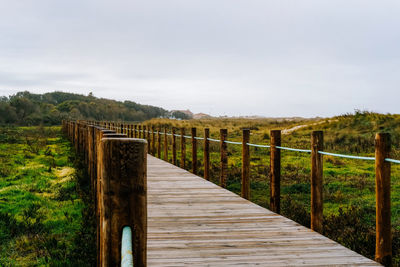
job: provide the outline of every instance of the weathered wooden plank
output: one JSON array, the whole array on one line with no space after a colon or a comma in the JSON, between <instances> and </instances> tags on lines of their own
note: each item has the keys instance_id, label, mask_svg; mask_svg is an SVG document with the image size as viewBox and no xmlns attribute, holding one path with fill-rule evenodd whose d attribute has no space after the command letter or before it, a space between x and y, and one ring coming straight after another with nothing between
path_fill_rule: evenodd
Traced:
<instances>
[{"instance_id":1,"label":"weathered wooden plank","mask_svg":"<svg viewBox=\"0 0 400 267\"><path fill-rule=\"evenodd\" d=\"M148 156L148 266L277 266L379 266L379 264L360 255L317 233L273 212L248 201L235 194L216 185L164 161Z\"/></svg>"}]
</instances>

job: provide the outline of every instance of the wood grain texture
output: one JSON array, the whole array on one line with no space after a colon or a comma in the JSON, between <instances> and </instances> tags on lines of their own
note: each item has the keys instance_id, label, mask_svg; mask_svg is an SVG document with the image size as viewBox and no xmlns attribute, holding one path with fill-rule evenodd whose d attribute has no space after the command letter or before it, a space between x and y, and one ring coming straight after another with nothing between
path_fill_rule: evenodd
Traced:
<instances>
[{"instance_id":1,"label":"wood grain texture","mask_svg":"<svg viewBox=\"0 0 400 267\"><path fill-rule=\"evenodd\" d=\"M376 251L375 260L386 266L392 266L392 251L391 218L391 166L390 162L385 161L386 158L390 158L391 145L390 136L388 133L377 133L375 139L375 156L376 160L375 164L376 174L376 244Z\"/></svg>"},{"instance_id":2,"label":"wood grain texture","mask_svg":"<svg viewBox=\"0 0 400 267\"><path fill-rule=\"evenodd\" d=\"M246 200L231 192L171 164L148 155L148 223L147 260L148 266L350 266L379 266L379 264L360 255L321 235L286 218Z\"/></svg>"},{"instance_id":3,"label":"wood grain texture","mask_svg":"<svg viewBox=\"0 0 400 267\"><path fill-rule=\"evenodd\" d=\"M168 158L168 137L167 132L168 134L168 129L166 128L164 128L164 154L163 153L164 158L163 159L168 162L169 161Z\"/></svg>"},{"instance_id":4,"label":"wood grain texture","mask_svg":"<svg viewBox=\"0 0 400 267\"><path fill-rule=\"evenodd\" d=\"M311 137L311 200L311 229L320 233L322 233L323 227L323 155L318 153L318 151L323 151L323 131L313 131Z\"/></svg>"},{"instance_id":5,"label":"wood grain texture","mask_svg":"<svg viewBox=\"0 0 400 267\"><path fill-rule=\"evenodd\" d=\"M227 136L228 134L227 129L220 129L220 186L226 189L227 177L228 160L227 143L225 143L225 140L227 140Z\"/></svg>"},{"instance_id":6,"label":"wood grain texture","mask_svg":"<svg viewBox=\"0 0 400 267\"><path fill-rule=\"evenodd\" d=\"M129 226L133 229L132 246L134 262L134 266L146 266L147 228L147 185L146 166L147 144L146 140L142 140L127 138L103 138L99 146L100 176L101 185L100 212L100 259L99 266L120 266L121 254L121 240L122 230L124 226Z\"/></svg>"},{"instance_id":7,"label":"wood grain texture","mask_svg":"<svg viewBox=\"0 0 400 267\"><path fill-rule=\"evenodd\" d=\"M176 142L176 129L174 126L172 129L172 164L177 165L177 159L176 155L177 157Z\"/></svg>"},{"instance_id":8,"label":"wood grain texture","mask_svg":"<svg viewBox=\"0 0 400 267\"><path fill-rule=\"evenodd\" d=\"M191 130L191 134L192 154L192 172L193 174L197 174L197 140L195 139L197 131L196 132L196 128L192 128Z\"/></svg>"},{"instance_id":9,"label":"wood grain texture","mask_svg":"<svg viewBox=\"0 0 400 267\"><path fill-rule=\"evenodd\" d=\"M210 137L210 133L209 128L205 128L204 131L204 147L203 151L204 155L203 157L204 163L204 179L209 180L210 180L210 159L209 146L209 142L208 138Z\"/></svg>"},{"instance_id":10,"label":"wood grain texture","mask_svg":"<svg viewBox=\"0 0 400 267\"><path fill-rule=\"evenodd\" d=\"M248 129L243 129L242 134L242 163L241 184L241 196L246 199L250 199L250 150L248 145L246 144L250 142L250 130Z\"/></svg>"},{"instance_id":11,"label":"wood grain texture","mask_svg":"<svg viewBox=\"0 0 400 267\"><path fill-rule=\"evenodd\" d=\"M180 163L180 167L184 169L186 165L186 151L185 136L184 138L185 132L185 128L181 128L180 131L181 136L180 141L180 148L181 154Z\"/></svg>"},{"instance_id":12,"label":"wood grain texture","mask_svg":"<svg viewBox=\"0 0 400 267\"><path fill-rule=\"evenodd\" d=\"M270 209L276 213L280 213L280 191L281 169L281 150L275 147L277 146L281 146L281 130L271 130L270 135L271 152L270 155Z\"/></svg>"},{"instance_id":13,"label":"wood grain texture","mask_svg":"<svg viewBox=\"0 0 400 267\"><path fill-rule=\"evenodd\" d=\"M152 126L152 139L153 141L151 145L152 145L151 152L153 153L150 153L154 156L156 155L156 151L155 147L156 143L156 137L155 128L156 127Z\"/></svg>"},{"instance_id":14,"label":"wood grain texture","mask_svg":"<svg viewBox=\"0 0 400 267\"><path fill-rule=\"evenodd\" d=\"M154 138L152 141L151 137L151 129L149 125L147 128L147 138L148 146L147 144L148 149L148 153L151 154L151 148L152 142L153 140L154 142Z\"/></svg>"},{"instance_id":15,"label":"wood grain texture","mask_svg":"<svg viewBox=\"0 0 400 267\"><path fill-rule=\"evenodd\" d=\"M161 158L161 128L159 125L157 133L157 142L158 140L157 144L158 144L157 150L157 154L158 158Z\"/></svg>"}]
</instances>

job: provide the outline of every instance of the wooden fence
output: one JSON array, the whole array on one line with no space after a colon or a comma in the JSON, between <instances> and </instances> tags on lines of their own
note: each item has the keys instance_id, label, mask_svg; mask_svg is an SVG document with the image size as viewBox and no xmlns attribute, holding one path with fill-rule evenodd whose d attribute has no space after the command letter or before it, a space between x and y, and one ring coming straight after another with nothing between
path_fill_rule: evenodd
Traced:
<instances>
[{"instance_id":1,"label":"wooden fence","mask_svg":"<svg viewBox=\"0 0 400 267\"><path fill-rule=\"evenodd\" d=\"M95 142L94 147L99 144L104 145L97 150L104 151L106 141L101 141L101 135L108 129L117 133L125 135L129 138L147 139L149 153L160 158L162 143L164 148L163 159L169 161L169 146L172 151L172 163L182 168L186 168L186 139L190 139L192 151L192 172L197 175L198 169L197 151L199 139L204 141L203 156L204 178L210 180L210 142L218 142L220 146L220 164L219 185L226 188L228 162L227 143L241 144L242 151L241 196L246 199L250 199L250 145L259 146L261 145L250 144L250 130L244 128L241 143L227 140L228 133L226 129L220 129L220 139L212 139L208 128L204 128L204 137L197 137L197 128L190 128L191 136L185 136L186 128L177 129L172 128L170 134L167 128L157 128L146 125L138 125L110 122L92 122L78 123L70 122L63 125L71 136L78 151L85 150L79 146L86 146L80 143L80 131L86 127L93 127L100 137ZM390 187L391 163L387 160L390 155L391 146L389 133L377 133L375 140L376 198L376 251L375 260L387 266L391 266L392 256L391 215ZM311 154L311 229L321 233L323 228L323 148L323 131L313 131L311 135L311 149L306 151ZM270 210L280 214L281 151L286 148L281 147L281 130L271 130L270 137L270 168L269 174L270 180ZM180 159L177 158L177 136L180 140ZM168 136L171 136L172 143L170 145ZM91 176L94 184L97 178ZM132 142L139 142L134 139L128 139ZM104 153L98 152L98 155L103 155Z\"/></svg>"},{"instance_id":2,"label":"wooden fence","mask_svg":"<svg viewBox=\"0 0 400 267\"><path fill-rule=\"evenodd\" d=\"M125 135L106 128L105 123L100 127L98 123L63 121L62 127L64 132L74 145L77 152L81 154L87 166L92 191L95 202L97 233L97 266L119 266L123 263L130 262L123 259L132 255L134 266L146 266L147 244L147 177L146 172L147 144L146 140L129 138ZM128 233L132 232L132 237L127 238L132 243L126 246L134 251L121 251L123 230Z\"/></svg>"}]
</instances>

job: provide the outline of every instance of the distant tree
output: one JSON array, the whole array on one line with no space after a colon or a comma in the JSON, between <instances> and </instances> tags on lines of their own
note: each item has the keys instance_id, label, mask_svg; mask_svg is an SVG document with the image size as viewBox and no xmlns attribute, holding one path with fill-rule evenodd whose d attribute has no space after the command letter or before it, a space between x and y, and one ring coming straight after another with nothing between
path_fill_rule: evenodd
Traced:
<instances>
[{"instance_id":1,"label":"distant tree","mask_svg":"<svg viewBox=\"0 0 400 267\"><path fill-rule=\"evenodd\" d=\"M172 112L171 116L177 119L190 119L193 118L189 115L183 112L179 111L175 111L173 112Z\"/></svg>"},{"instance_id":2,"label":"distant tree","mask_svg":"<svg viewBox=\"0 0 400 267\"><path fill-rule=\"evenodd\" d=\"M10 105L16 109L19 122L21 123L31 114L39 111L39 106L37 105L28 98L24 96L20 97L12 97L10 100Z\"/></svg>"},{"instance_id":3,"label":"distant tree","mask_svg":"<svg viewBox=\"0 0 400 267\"><path fill-rule=\"evenodd\" d=\"M169 113L167 110L155 106L143 105L130 101L123 102L95 97L91 91L87 96L83 95L61 92L56 92L41 94L33 94L27 91L23 91L9 97L0 97L0 123L13 123L23 125L30 125L43 123L49 125L60 124L62 119L66 119L70 118L75 119L115 120L136 121L141 121L153 118L165 116Z\"/></svg>"},{"instance_id":4,"label":"distant tree","mask_svg":"<svg viewBox=\"0 0 400 267\"><path fill-rule=\"evenodd\" d=\"M0 102L0 123L5 124L16 123L18 118L17 116L16 109L13 107L7 102L3 100L1 101Z\"/></svg>"}]
</instances>

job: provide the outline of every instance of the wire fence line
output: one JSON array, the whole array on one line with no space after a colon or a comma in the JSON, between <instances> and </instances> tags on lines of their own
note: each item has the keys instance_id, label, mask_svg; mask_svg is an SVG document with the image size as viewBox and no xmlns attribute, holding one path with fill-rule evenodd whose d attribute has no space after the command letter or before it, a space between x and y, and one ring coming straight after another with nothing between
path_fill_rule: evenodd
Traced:
<instances>
[{"instance_id":1,"label":"wire fence line","mask_svg":"<svg viewBox=\"0 0 400 267\"><path fill-rule=\"evenodd\" d=\"M332 156L337 157L353 159L372 161L374 161L375 157L358 156L334 153L322 151L318 151L319 154ZM159 134L164 135L165 133L163 132L143 130L124 128L117 127L112 125L111 128L116 129L122 129L127 131L132 130L139 132L154 134ZM313 151L306 149L301 149L279 146L274 146L280 150L284 150L305 153L310 153ZM249 143L246 143L246 145L254 147L265 148L271 148L271 145L265 145ZM386 158L385 161L393 163L400 164L400 160L393 159L389 158ZM224 142L228 144L240 145L244 144L241 142L231 141L225 140ZM208 141L217 142L221 142L221 140L211 138L207 138ZM168 137L173 135L177 137L182 137L182 134L175 134L167 133ZM194 136L194 139L199 140L203 140L206 138ZM190 139L193 137L188 135L183 135L184 138Z\"/></svg>"},{"instance_id":2,"label":"wire fence line","mask_svg":"<svg viewBox=\"0 0 400 267\"><path fill-rule=\"evenodd\" d=\"M221 140L209 138L206 139L209 141L216 142L220 142Z\"/></svg>"},{"instance_id":3,"label":"wire fence line","mask_svg":"<svg viewBox=\"0 0 400 267\"><path fill-rule=\"evenodd\" d=\"M400 160L390 159L392 158L387 158L384 160L390 162L400 164Z\"/></svg>"},{"instance_id":4,"label":"wire fence line","mask_svg":"<svg viewBox=\"0 0 400 267\"><path fill-rule=\"evenodd\" d=\"M225 143L231 144L242 145L242 142L236 142L232 141L224 140Z\"/></svg>"},{"instance_id":5,"label":"wire fence line","mask_svg":"<svg viewBox=\"0 0 400 267\"><path fill-rule=\"evenodd\" d=\"M296 152L310 153L312 152L311 150L303 149L299 149L286 147L278 146L274 146L277 148L281 150L295 151Z\"/></svg>"},{"instance_id":6,"label":"wire fence line","mask_svg":"<svg viewBox=\"0 0 400 267\"><path fill-rule=\"evenodd\" d=\"M265 148L269 148L272 146L268 145L262 145L258 144L246 143L246 145L256 147Z\"/></svg>"},{"instance_id":7,"label":"wire fence line","mask_svg":"<svg viewBox=\"0 0 400 267\"><path fill-rule=\"evenodd\" d=\"M367 160L375 160L375 157L368 157L360 156L348 155L333 153L321 151L318 151L319 154L328 155L338 157L354 159Z\"/></svg>"},{"instance_id":8,"label":"wire fence line","mask_svg":"<svg viewBox=\"0 0 400 267\"><path fill-rule=\"evenodd\" d=\"M125 127L121 124L111 129L127 134L123 136L136 136L139 131L139 138L149 138L147 142L152 143L152 154L161 158L161 134L164 134L164 160L169 161L169 143L167 135L181 136L181 143L180 166L185 169L186 151L186 139L191 137L192 145L192 173L197 174L197 140L204 140L204 179L210 180L210 156L210 147L208 141L220 144L220 186L226 189L228 176L228 144L242 146L241 196L246 199L250 199L251 154L250 147L266 148L271 150L262 150L268 152L271 163L269 167L270 189L270 210L279 214L280 210L281 175L281 150L311 154L311 167L314 171L311 174L310 192L312 205L310 211L311 229L318 232L322 232L323 226L323 180L324 170L322 162L323 155L335 157L369 161L375 161L376 181L375 193L376 197L376 214L380 214L381 220L376 220L376 238L383 242L376 242L375 257L379 263L380 255L391 255L391 217L392 211L390 206L391 178L390 163L400 164L400 160L389 158L390 152L390 134L376 133L375 153L374 157L342 154L323 151L323 131L313 131L311 137L311 150L281 146L281 131L271 131L270 144L256 144L250 143L250 129L243 129L242 142L227 140L227 129L221 129L220 139L209 138L209 128L204 133L204 138L196 136L196 130L192 128L191 135L184 135L184 128L180 130L183 135L167 133L168 127L163 127L164 132L159 132L162 128L158 126L158 148L155 150L156 139L142 133L155 133L155 129L141 125L134 131L132 125ZM173 149L172 154L173 164L177 165L176 141L175 137L172 143ZM79 135L79 128L74 124L72 128L68 127L69 131ZM234 140L240 138L232 136ZM389 164L382 164L383 160Z\"/></svg>"}]
</instances>

